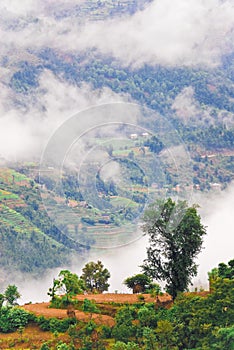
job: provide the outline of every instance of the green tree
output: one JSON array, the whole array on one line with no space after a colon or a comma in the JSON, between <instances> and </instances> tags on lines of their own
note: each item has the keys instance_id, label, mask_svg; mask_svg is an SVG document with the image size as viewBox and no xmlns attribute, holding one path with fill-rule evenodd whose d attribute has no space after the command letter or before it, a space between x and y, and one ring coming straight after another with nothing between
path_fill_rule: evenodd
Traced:
<instances>
[{"instance_id":1,"label":"green tree","mask_svg":"<svg viewBox=\"0 0 234 350\"><path fill-rule=\"evenodd\" d=\"M218 278L213 285L213 291L206 297L191 294L185 294L181 293L177 298L173 307L169 310L167 310L167 319L162 321L162 316L157 324L156 332L161 344L165 344L165 342L171 343L170 349L173 349L172 345L173 343L178 345L180 349L230 349L226 346L222 346L218 347L219 342L227 342L231 341L232 333L232 327L234 323L234 279L224 279ZM219 333L219 329L225 329L230 327L230 332L228 331L223 333L224 337L221 337L221 333ZM166 320L170 321L170 325L165 323ZM224 338L226 334L228 338Z\"/></svg>"},{"instance_id":2,"label":"green tree","mask_svg":"<svg viewBox=\"0 0 234 350\"><path fill-rule=\"evenodd\" d=\"M227 263L229 264L221 263L218 266L218 273L219 277L223 278L227 278L231 279L234 278L234 259L231 260Z\"/></svg>"},{"instance_id":3,"label":"green tree","mask_svg":"<svg viewBox=\"0 0 234 350\"><path fill-rule=\"evenodd\" d=\"M213 284L217 279L219 277L218 268L213 268L209 273L208 271L209 286L209 290L212 291L212 288Z\"/></svg>"},{"instance_id":4,"label":"green tree","mask_svg":"<svg viewBox=\"0 0 234 350\"><path fill-rule=\"evenodd\" d=\"M220 278L225 279L223 278L233 279L234 277L234 259L232 259L226 264L222 262L223 263L219 263L218 268L216 267L211 270L208 274L210 287L210 291L212 291L214 282L218 280Z\"/></svg>"},{"instance_id":5,"label":"green tree","mask_svg":"<svg viewBox=\"0 0 234 350\"><path fill-rule=\"evenodd\" d=\"M2 308L5 298L4 294L0 294L0 310Z\"/></svg>"},{"instance_id":6,"label":"green tree","mask_svg":"<svg viewBox=\"0 0 234 350\"><path fill-rule=\"evenodd\" d=\"M156 303L160 302L159 301L159 295L160 295L164 294L161 291L161 287L160 285L156 283L152 283L150 291L151 298L152 297L156 298Z\"/></svg>"},{"instance_id":7,"label":"green tree","mask_svg":"<svg viewBox=\"0 0 234 350\"><path fill-rule=\"evenodd\" d=\"M16 285L8 285L7 289L5 291L4 296L7 303L8 304L12 306L17 304L17 299L21 296Z\"/></svg>"},{"instance_id":8,"label":"green tree","mask_svg":"<svg viewBox=\"0 0 234 350\"><path fill-rule=\"evenodd\" d=\"M60 284L61 284L59 280L57 278L57 281L54 277L53 280L53 286L50 288L49 289L48 293L47 293L51 298L52 303L54 301L56 297L56 293L59 288L60 288Z\"/></svg>"},{"instance_id":9,"label":"green tree","mask_svg":"<svg viewBox=\"0 0 234 350\"><path fill-rule=\"evenodd\" d=\"M223 326L221 327L232 326L234 323L234 279L218 278L213 284L213 289L211 294L209 294L206 300L207 304L207 308L210 310L209 313L210 322L211 322L216 326ZM208 319L208 316L205 318Z\"/></svg>"},{"instance_id":10,"label":"green tree","mask_svg":"<svg viewBox=\"0 0 234 350\"><path fill-rule=\"evenodd\" d=\"M77 274L73 273L72 273L68 270L61 270L59 274L59 278L61 282L61 286L65 291L67 298L68 301L69 297L70 296L71 296L83 293L84 287L83 281L79 278Z\"/></svg>"},{"instance_id":11,"label":"green tree","mask_svg":"<svg viewBox=\"0 0 234 350\"><path fill-rule=\"evenodd\" d=\"M144 292L148 289L150 288L152 281L149 276L148 276L144 274L136 274L135 276L129 277L124 280L123 284L125 284L128 288L133 290L133 293L140 293Z\"/></svg>"},{"instance_id":12,"label":"green tree","mask_svg":"<svg viewBox=\"0 0 234 350\"><path fill-rule=\"evenodd\" d=\"M51 296L53 302L54 298L55 300L56 293L65 294L66 296L66 301L69 302L70 297L74 296L75 295L83 293L84 289L84 284L83 280L79 278L77 274L73 273L68 270L61 270L59 274L58 279L54 279L52 288L49 289L48 295Z\"/></svg>"},{"instance_id":13,"label":"green tree","mask_svg":"<svg viewBox=\"0 0 234 350\"><path fill-rule=\"evenodd\" d=\"M144 146L149 147L150 151L157 154L161 152L164 147L163 143L155 136L151 137L151 139L148 139L148 140L144 142Z\"/></svg>"},{"instance_id":14,"label":"green tree","mask_svg":"<svg viewBox=\"0 0 234 350\"><path fill-rule=\"evenodd\" d=\"M107 291L109 286L108 281L110 277L110 273L104 266L101 261L97 261L97 263L93 262L88 262L82 270L82 273L83 271L81 278L84 282L86 289L92 292L97 292L102 293L103 291Z\"/></svg>"},{"instance_id":15,"label":"green tree","mask_svg":"<svg viewBox=\"0 0 234 350\"><path fill-rule=\"evenodd\" d=\"M143 231L149 235L149 239L150 245L147 249L147 256L142 267L145 273L153 278L166 282L166 288L174 300L178 293L186 290L190 282L192 277L196 275L197 271L197 266L194 261L201 248L203 241L203 237L206 232L205 228L201 223L200 217L197 212L196 206L188 207L186 201L179 201L177 204L169 198L165 201L161 199L154 203L145 211L143 219L144 220Z\"/></svg>"}]
</instances>

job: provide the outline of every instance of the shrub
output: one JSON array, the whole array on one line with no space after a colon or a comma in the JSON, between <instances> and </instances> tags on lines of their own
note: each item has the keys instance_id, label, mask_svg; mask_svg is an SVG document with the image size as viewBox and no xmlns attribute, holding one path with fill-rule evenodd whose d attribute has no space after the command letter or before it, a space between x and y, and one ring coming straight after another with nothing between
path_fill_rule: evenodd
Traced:
<instances>
[{"instance_id":1,"label":"shrub","mask_svg":"<svg viewBox=\"0 0 234 350\"><path fill-rule=\"evenodd\" d=\"M157 317L154 309L151 308L146 306L144 306L140 308L138 312L138 318L140 322L140 325L144 327L156 327L157 323Z\"/></svg>"},{"instance_id":2,"label":"shrub","mask_svg":"<svg viewBox=\"0 0 234 350\"><path fill-rule=\"evenodd\" d=\"M97 328L97 326L93 320L90 320L84 328L85 332L87 335L91 335L93 331Z\"/></svg>"},{"instance_id":3,"label":"shrub","mask_svg":"<svg viewBox=\"0 0 234 350\"><path fill-rule=\"evenodd\" d=\"M110 326L104 325L102 326L102 330L103 338L109 339L110 337L111 339L112 333L112 328Z\"/></svg>"},{"instance_id":4,"label":"shrub","mask_svg":"<svg viewBox=\"0 0 234 350\"><path fill-rule=\"evenodd\" d=\"M48 319L43 316L39 316L37 319L37 322L40 328L44 331L50 331L54 333L56 332L61 333L63 333L67 331L71 324L72 325L73 325L77 323L77 320L74 318L66 318L62 320L60 320L56 318L52 318Z\"/></svg>"},{"instance_id":5,"label":"shrub","mask_svg":"<svg viewBox=\"0 0 234 350\"><path fill-rule=\"evenodd\" d=\"M93 313L100 313L100 311L97 306L95 302L91 300L85 298L83 302L82 309L84 312L88 312L92 314Z\"/></svg>"},{"instance_id":6,"label":"shrub","mask_svg":"<svg viewBox=\"0 0 234 350\"><path fill-rule=\"evenodd\" d=\"M49 323L50 327L50 331L53 332L63 333L67 331L70 325L72 325L76 323L76 319L67 318L63 320L60 320L56 318L51 318Z\"/></svg>"},{"instance_id":7,"label":"shrub","mask_svg":"<svg viewBox=\"0 0 234 350\"><path fill-rule=\"evenodd\" d=\"M140 350L140 349L139 345L133 342L128 342L127 344L121 341L117 341L113 346L111 349L114 350Z\"/></svg>"},{"instance_id":8,"label":"shrub","mask_svg":"<svg viewBox=\"0 0 234 350\"><path fill-rule=\"evenodd\" d=\"M49 331L50 329L50 319L45 318L44 316L40 316L37 318L37 322L40 328L44 331Z\"/></svg>"},{"instance_id":9,"label":"shrub","mask_svg":"<svg viewBox=\"0 0 234 350\"><path fill-rule=\"evenodd\" d=\"M12 308L4 307L1 309L0 316L0 331L4 333L15 331L17 328L26 326L27 325L29 321L33 319L33 316L28 312L24 310L17 307Z\"/></svg>"}]
</instances>

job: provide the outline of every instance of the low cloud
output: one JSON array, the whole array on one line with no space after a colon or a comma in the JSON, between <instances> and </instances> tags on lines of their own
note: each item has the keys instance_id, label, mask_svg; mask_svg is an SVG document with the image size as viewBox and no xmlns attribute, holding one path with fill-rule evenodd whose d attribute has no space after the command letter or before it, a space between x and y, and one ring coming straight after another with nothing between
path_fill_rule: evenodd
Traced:
<instances>
[{"instance_id":1,"label":"low cloud","mask_svg":"<svg viewBox=\"0 0 234 350\"><path fill-rule=\"evenodd\" d=\"M201 110L199 107L199 103L195 100L194 95L194 91L193 87L189 86L189 87L184 88L176 97L172 105L172 108L175 112L177 117L182 120L185 124L192 121L194 118L198 119L200 112L201 114Z\"/></svg>"},{"instance_id":2,"label":"low cloud","mask_svg":"<svg viewBox=\"0 0 234 350\"><path fill-rule=\"evenodd\" d=\"M3 11L7 13L8 15L8 17L15 15L15 16L18 15L18 16L23 15L34 13L35 13L38 7L34 0L25 0L22 2L20 2L16 0L2 0L0 6L1 12Z\"/></svg>"},{"instance_id":3,"label":"low cloud","mask_svg":"<svg viewBox=\"0 0 234 350\"><path fill-rule=\"evenodd\" d=\"M125 20L109 22L107 31L107 23L103 23L96 27L94 36L94 25L88 27L84 31L88 45L96 47L103 53L110 54L119 59L126 65L141 66L146 63L153 65L157 64L172 65L212 65L217 64L223 53L224 53L234 48L232 43L234 23L233 24L234 8L232 1L204 0L176 0L172 2L168 0L159 0L154 2L144 10ZM82 35L78 42L82 41Z\"/></svg>"},{"instance_id":4,"label":"low cloud","mask_svg":"<svg viewBox=\"0 0 234 350\"><path fill-rule=\"evenodd\" d=\"M225 110L218 110L213 107L201 105L196 99L194 89L192 86L190 86L183 89L176 97L171 107L175 113L178 119L182 121L184 125L207 125L205 126L213 125L218 122L221 124L226 125L226 128L233 127L234 123L233 117L233 113Z\"/></svg>"},{"instance_id":5,"label":"low cloud","mask_svg":"<svg viewBox=\"0 0 234 350\"><path fill-rule=\"evenodd\" d=\"M16 11L21 5L14 5L16 1L11 2L7 9L19 16L25 23L15 31L7 31L1 28L1 46L7 51L11 51L16 48L33 49L48 47L63 51L75 52L94 48L102 54L111 55L122 62L122 64L137 67L147 64L154 65L158 64L167 65L185 65L189 66L198 65L218 65L222 55L233 50L233 43L234 25L233 21L234 13L234 6L232 0L176 0L172 2L168 0L156 0L143 10L125 18L92 22L87 18L81 23L75 17L58 19L53 14L51 10L55 5L53 1L46 6L44 1L40 1L36 12L32 10L32 2L28 0L26 4L31 17L20 17L20 11ZM67 8L72 5L68 2ZM65 6L62 2L59 6Z\"/></svg>"},{"instance_id":6,"label":"low cloud","mask_svg":"<svg viewBox=\"0 0 234 350\"><path fill-rule=\"evenodd\" d=\"M233 232L233 217L234 195L234 185L232 182L225 191L200 195L194 196L194 201L200 205L200 211L202 222L207 228L207 234L204 240L203 249L198 258L198 263L199 265L197 278L194 280L196 285L208 286L208 276L207 274L212 268L217 267L220 262L226 263L233 258L233 247L234 243Z\"/></svg>"},{"instance_id":7,"label":"low cloud","mask_svg":"<svg viewBox=\"0 0 234 350\"><path fill-rule=\"evenodd\" d=\"M51 72L44 71L39 80L39 87L30 95L24 97L13 93L12 90L3 85L0 94L1 98L0 109L0 155L7 159L16 160L40 157L42 151L45 147L48 140L55 131L64 121L80 111L91 106L124 100L123 98L115 94L110 89L94 90L87 84L84 84L80 87L76 87L55 77ZM24 99L20 100L21 96Z\"/></svg>"}]
</instances>

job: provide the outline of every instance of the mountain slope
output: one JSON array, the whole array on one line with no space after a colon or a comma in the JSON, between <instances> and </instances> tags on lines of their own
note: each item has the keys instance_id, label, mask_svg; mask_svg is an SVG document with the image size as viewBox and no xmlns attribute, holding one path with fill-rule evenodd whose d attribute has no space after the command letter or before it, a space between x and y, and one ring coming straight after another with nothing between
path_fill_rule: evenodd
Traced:
<instances>
[{"instance_id":1,"label":"mountain slope","mask_svg":"<svg viewBox=\"0 0 234 350\"><path fill-rule=\"evenodd\" d=\"M81 252L81 246L65 237L51 222L44 209L38 191L38 189L33 180L9 168L0 168L0 235L1 245L0 264L2 268L19 270L23 272L37 272L42 271L48 268L57 267L70 262L72 251L76 251Z\"/></svg>"}]
</instances>

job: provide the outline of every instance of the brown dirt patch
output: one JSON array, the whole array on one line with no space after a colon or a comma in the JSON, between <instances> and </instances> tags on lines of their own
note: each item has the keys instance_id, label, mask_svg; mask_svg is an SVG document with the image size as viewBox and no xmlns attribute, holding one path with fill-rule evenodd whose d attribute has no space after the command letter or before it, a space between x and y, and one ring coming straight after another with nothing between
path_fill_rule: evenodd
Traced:
<instances>
[{"instance_id":1,"label":"brown dirt patch","mask_svg":"<svg viewBox=\"0 0 234 350\"><path fill-rule=\"evenodd\" d=\"M132 304L140 302L139 298L139 294L118 294L110 293L107 293L103 294L93 294L81 295L77 295L76 299L82 301L85 299L88 299L93 300L97 303L112 303L110 302L117 303L127 303ZM155 302L156 298L155 297L151 297L150 294L140 294L144 296L144 301L148 303ZM159 301L163 303L163 302L170 301L171 297L167 294L166 293L161 296L159 296Z\"/></svg>"},{"instance_id":2,"label":"brown dirt patch","mask_svg":"<svg viewBox=\"0 0 234 350\"><path fill-rule=\"evenodd\" d=\"M47 318L51 318L54 317L60 319L66 318L67 316L67 310L65 309L59 309L49 308L49 303L45 303L28 304L23 306L24 309L30 312L31 312L37 316L43 316ZM93 320L98 324L104 324L109 326L113 326L115 323L113 318L109 316L105 315L97 314L92 314L92 320ZM90 320L90 315L89 313L85 313L81 311L75 310L75 315L78 320L86 322Z\"/></svg>"}]
</instances>

